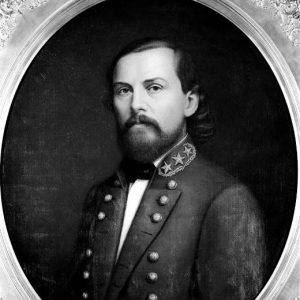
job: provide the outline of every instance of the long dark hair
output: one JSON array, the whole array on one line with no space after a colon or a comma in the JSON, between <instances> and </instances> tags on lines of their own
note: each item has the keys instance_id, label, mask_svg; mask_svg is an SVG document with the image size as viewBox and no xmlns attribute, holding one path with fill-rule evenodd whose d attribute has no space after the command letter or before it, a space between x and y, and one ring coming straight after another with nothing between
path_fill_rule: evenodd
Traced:
<instances>
[{"instance_id":1,"label":"long dark hair","mask_svg":"<svg viewBox=\"0 0 300 300\"><path fill-rule=\"evenodd\" d=\"M196 67L189 52L177 45L172 41L166 38L156 38L149 37L137 40L130 43L119 52L115 57L111 65L111 67L108 73L108 78L112 94L113 73L118 61L123 57L131 53L135 53L157 48L168 48L173 50L177 59L177 67L176 71L182 87L183 92L186 93L192 90L199 94L199 104L195 113L186 119L187 131L192 138L195 144L198 146L204 143L214 135L215 130L214 125L214 121L207 102L206 101L204 93L202 89ZM112 101L110 101L109 106L112 110Z\"/></svg>"}]
</instances>

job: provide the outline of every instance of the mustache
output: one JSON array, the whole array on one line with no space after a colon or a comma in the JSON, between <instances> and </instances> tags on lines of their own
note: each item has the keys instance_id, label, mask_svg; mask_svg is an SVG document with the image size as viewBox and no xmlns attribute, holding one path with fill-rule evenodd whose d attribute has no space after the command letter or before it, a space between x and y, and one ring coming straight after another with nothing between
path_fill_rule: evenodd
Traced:
<instances>
[{"instance_id":1,"label":"mustache","mask_svg":"<svg viewBox=\"0 0 300 300\"><path fill-rule=\"evenodd\" d=\"M157 121L145 115L141 114L135 114L128 119L124 125L124 127L123 132L124 132L128 131L131 127L137 124L143 124L152 126L159 131L161 131L160 127Z\"/></svg>"}]
</instances>

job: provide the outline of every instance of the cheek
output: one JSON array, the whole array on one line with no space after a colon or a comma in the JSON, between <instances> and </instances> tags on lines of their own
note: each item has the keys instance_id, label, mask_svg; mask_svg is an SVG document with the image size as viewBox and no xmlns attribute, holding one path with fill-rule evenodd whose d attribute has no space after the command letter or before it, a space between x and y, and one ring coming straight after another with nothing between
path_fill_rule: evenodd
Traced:
<instances>
[{"instance_id":1,"label":"cheek","mask_svg":"<svg viewBox=\"0 0 300 300\"><path fill-rule=\"evenodd\" d=\"M180 107L169 106L166 110L161 110L159 114L159 120L158 120L161 125L162 128L166 130L173 130L173 129L178 127L182 122L184 118L183 109Z\"/></svg>"},{"instance_id":2,"label":"cheek","mask_svg":"<svg viewBox=\"0 0 300 300\"><path fill-rule=\"evenodd\" d=\"M124 104L126 103L114 102L114 110L117 117L119 121L125 120L127 119L128 111L127 106Z\"/></svg>"}]
</instances>

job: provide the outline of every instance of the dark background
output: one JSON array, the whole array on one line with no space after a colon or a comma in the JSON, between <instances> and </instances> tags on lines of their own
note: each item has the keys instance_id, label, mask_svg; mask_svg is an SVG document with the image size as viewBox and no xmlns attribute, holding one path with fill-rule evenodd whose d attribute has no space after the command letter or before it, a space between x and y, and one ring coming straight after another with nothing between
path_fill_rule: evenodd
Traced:
<instances>
[{"instance_id":1,"label":"dark background","mask_svg":"<svg viewBox=\"0 0 300 300\"><path fill-rule=\"evenodd\" d=\"M147 36L169 36L184 45L193 55L202 78L202 83L216 121L216 136L200 149L203 154L239 178L249 186L259 201L265 217L269 258L269 273L273 270L285 243L291 223L296 195L296 148L290 116L281 90L270 68L258 50L243 33L227 20L210 9L191 1L112 1L108 0L77 16L54 35L38 54L25 75L15 97L7 124L4 142L2 165L2 197L6 223L13 247L22 267L33 286L43 299L51 299L58 274L65 268L74 248L82 204L89 187L105 178L113 172L121 158L118 148L113 115L107 109L105 103L109 95L105 75L113 56L130 41Z\"/></svg>"}]
</instances>

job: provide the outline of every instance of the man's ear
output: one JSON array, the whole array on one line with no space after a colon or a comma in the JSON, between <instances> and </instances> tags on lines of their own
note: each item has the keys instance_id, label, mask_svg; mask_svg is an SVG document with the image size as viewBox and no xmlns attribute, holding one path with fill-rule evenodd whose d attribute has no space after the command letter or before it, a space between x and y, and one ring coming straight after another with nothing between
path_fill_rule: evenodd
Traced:
<instances>
[{"instance_id":1,"label":"man's ear","mask_svg":"<svg viewBox=\"0 0 300 300\"><path fill-rule=\"evenodd\" d=\"M186 95L186 101L185 105L184 112L185 117L189 117L194 114L198 107L199 103L199 86L194 86L192 90L188 91Z\"/></svg>"}]
</instances>

